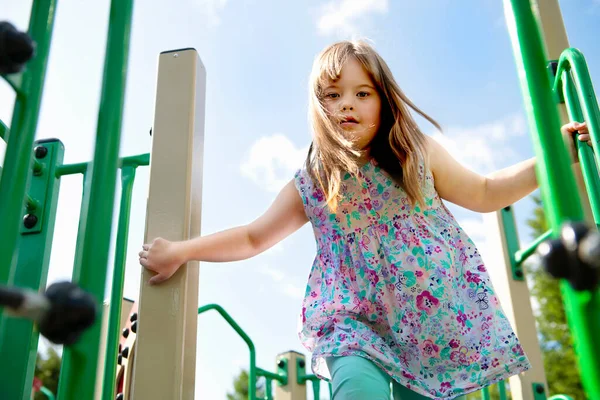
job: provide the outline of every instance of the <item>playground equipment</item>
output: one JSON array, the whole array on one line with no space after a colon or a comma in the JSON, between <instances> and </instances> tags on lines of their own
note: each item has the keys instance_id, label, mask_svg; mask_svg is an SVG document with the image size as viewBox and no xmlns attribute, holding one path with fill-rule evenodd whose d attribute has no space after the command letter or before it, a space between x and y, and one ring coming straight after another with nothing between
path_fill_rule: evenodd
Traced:
<instances>
[{"instance_id":1,"label":"playground equipment","mask_svg":"<svg viewBox=\"0 0 600 400\"><path fill-rule=\"evenodd\" d=\"M10 127L0 122L0 139L7 142L6 157L0 175L0 283L21 294L24 287L37 292L45 288L61 177L70 174L84 174L83 196L73 282L101 305L105 291L116 173L121 169L122 191L110 301L77 342L64 347L58 399L194 399L197 313L217 310L248 344L250 352L250 399L255 399L255 378L263 375L279 400L306 399L306 381L312 381L314 395L319 382L314 375L306 374L304 356L294 352L283 353L276 359L276 373L256 368L253 342L223 309L216 304L198 308L198 266L191 264L182 268L168 281L159 287L147 288L148 274L145 270L139 299L122 334L122 293L131 196L136 167L151 165L145 240L161 235L176 241L199 235L201 203L204 102L206 72L194 49L173 50L159 54L152 154L118 158L133 0L112 0L105 65L94 157L90 163L63 165L64 148L59 140L34 141L55 15L56 0L34 0L27 38L7 25L0 25L0 51L12 56L0 60L7 68L0 71L18 94ZM510 380L512 399L545 399L547 390L522 264L547 238L558 238L565 224L593 220L598 226L600 214L598 171L595 164L600 161L598 142L600 113L582 54L568 47L557 1L548 0L532 5L529 0L505 0L506 14L511 33L538 163L538 177L552 230L520 251L510 207L493 215L490 233L496 240L503 266L489 268L503 305L535 368ZM541 246L549 266L565 246L570 270L560 272L563 294L586 392L591 399L600 399L600 344L592 338L600 329L600 305L598 301L597 274L598 235L595 231ZM28 399L31 391L38 336L32 321L12 318L0 307L0 358L12 360L0 367L0 394L7 399ZM560 138L559 111L566 122L565 107L556 105L564 100L570 118L587 121L595 151L578 142L578 150L591 206L580 203L566 152ZM589 286L572 285L579 271L585 271ZM26 50L14 53L6 52L7 37ZM501 398L507 398L504 383L497 385ZM488 388L482 390L482 399L490 398ZM547 58L541 31L550 54Z\"/></svg>"}]
</instances>

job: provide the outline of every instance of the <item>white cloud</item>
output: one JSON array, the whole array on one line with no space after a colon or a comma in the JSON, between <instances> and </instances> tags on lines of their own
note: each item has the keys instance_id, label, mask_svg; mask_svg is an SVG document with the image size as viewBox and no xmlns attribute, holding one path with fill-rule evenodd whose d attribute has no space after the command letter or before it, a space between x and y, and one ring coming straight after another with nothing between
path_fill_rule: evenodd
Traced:
<instances>
[{"instance_id":1,"label":"white cloud","mask_svg":"<svg viewBox=\"0 0 600 400\"><path fill-rule=\"evenodd\" d=\"M221 22L220 14L226 6L228 0L194 0L194 3L199 7L200 11L206 19L207 25L211 27L218 26Z\"/></svg>"},{"instance_id":2,"label":"white cloud","mask_svg":"<svg viewBox=\"0 0 600 400\"><path fill-rule=\"evenodd\" d=\"M290 297L298 299L302 299L304 297L305 291L304 287L297 286L290 283L286 283L280 287L280 291L284 294Z\"/></svg>"},{"instance_id":3,"label":"white cloud","mask_svg":"<svg viewBox=\"0 0 600 400\"><path fill-rule=\"evenodd\" d=\"M267 265L263 265L259 270L259 272L266 275L270 277L276 282L280 282L284 279L285 275L281 270L273 268Z\"/></svg>"},{"instance_id":4,"label":"white cloud","mask_svg":"<svg viewBox=\"0 0 600 400\"><path fill-rule=\"evenodd\" d=\"M449 153L465 166L480 173L489 173L497 169L502 165L518 156L512 139L523 136L527 133L527 125L524 117L519 112L495 121L477 126L465 127L456 126L447 128L443 134L438 132L432 135L435 139L443 145Z\"/></svg>"},{"instance_id":5,"label":"white cloud","mask_svg":"<svg viewBox=\"0 0 600 400\"><path fill-rule=\"evenodd\" d=\"M251 147L245 161L241 164L241 173L269 192L277 192L292 178L295 171L300 168L309 148L298 148L285 136L281 134L274 135L259 138Z\"/></svg>"},{"instance_id":6,"label":"white cloud","mask_svg":"<svg viewBox=\"0 0 600 400\"><path fill-rule=\"evenodd\" d=\"M363 25L366 18L369 14L376 13L382 14L388 12L388 0L332 0L321 6L317 24L319 34L326 36L328 35L337 34L343 35L360 34L359 27Z\"/></svg>"}]
</instances>

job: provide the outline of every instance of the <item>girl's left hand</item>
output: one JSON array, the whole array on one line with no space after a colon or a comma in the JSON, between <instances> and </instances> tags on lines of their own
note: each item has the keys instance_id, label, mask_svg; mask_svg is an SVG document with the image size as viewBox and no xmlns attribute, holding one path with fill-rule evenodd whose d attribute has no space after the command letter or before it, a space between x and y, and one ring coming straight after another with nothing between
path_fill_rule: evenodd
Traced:
<instances>
[{"instance_id":1,"label":"girl's left hand","mask_svg":"<svg viewBox=\"0 0 600 400\"><path fill-rule=\"evenodd\" d=\"M572 139L575 132L579 132L578 139L579 141L586 142L590 146L592 146L591 139L586 122L581 123L573 121L566 124L561 127L561 131L563 135L568 141L570 150L571 150L571 155L574 162L577 162L578 157L576 148Z\"/></svg>"}]
</instances>

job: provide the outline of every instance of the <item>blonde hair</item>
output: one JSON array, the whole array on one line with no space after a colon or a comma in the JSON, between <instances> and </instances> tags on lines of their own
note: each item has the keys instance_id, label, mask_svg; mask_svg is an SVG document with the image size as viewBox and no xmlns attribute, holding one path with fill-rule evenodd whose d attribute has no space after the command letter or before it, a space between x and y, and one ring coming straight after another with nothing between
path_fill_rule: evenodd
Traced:
<instances>
[{"instance_id":1,"label":"blonde hair","mask_svg":"<svg viewBox=\"0 0 600 400\"><path fill-rule=\"evenodd\" d=\"M330 81L338 79L345 62L352 57L361 64L372 80L381 98L380 127L370 145L370 155L406 192L412 205L423 201L419 178L419 164L422 159L426 163L425 150L426 138L411 115L409 108L421 115L441 131L439 124L413 104L401 90L395 80L387 64L375 50L365 40L337 42L327 47L316 57L310 78L309 93L309 117L314 135L306 160L306 166L308 174L324 193L328 206L334 211L337 207L340 188L343 177L347 173L357 177L361 152L356 149L337 124L333 122L324 105L324 89Z\"/></svg>"}]
</instances>

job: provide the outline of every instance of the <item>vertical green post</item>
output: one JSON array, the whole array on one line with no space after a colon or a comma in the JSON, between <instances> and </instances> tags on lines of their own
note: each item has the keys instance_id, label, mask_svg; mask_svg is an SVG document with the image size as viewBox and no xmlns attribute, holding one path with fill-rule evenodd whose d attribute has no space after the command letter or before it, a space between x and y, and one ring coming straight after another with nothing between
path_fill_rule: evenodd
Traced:
<instances>
[{"instance_id":1,"label":"vertical green post","mask_svg":"<svg viewBox=\"0 0 600 400\"><path fill-rule=\"evenodd\" d=\"M481 400L490 400L490 396L489 387L486 387L481 390Z\"/></svg>"},{"instance_id":2,"label":"vertical green post","mask_svg":"<svg viewBox=\"0 0 600 400\"><path fill-rule=\"evenodd\" d=\"M36 44L36 54L28 63L22 75L19 87L15 88L17 92L10 130L11 134L5 133L5 137L10 136L7 141L6 156L4 163L2 177L0 181L0 220L2 224L0 228L0 284L6 284L12 272L11 267L19 233L19 226L31 158L31 150L36 132L50 46L55 16L56 0L37 0L33 2L28 33Z\"/></svg>"},{"instance_id":3,"label":"vertical green post","mask_svg":"<svg viewBox=\"0 0 600 400\"><path fill-rule=\"evenodd\" d=\"M112 0L111 4L108 37L94 157L91 166L91 172L86 175L89 180L90 190L84 199L81 218L85 221L80 226L77 251L74 269L74 280L85 290L92 294L100 304L103 302L107 277L107 267L110 244L117 166L119 151L123 108L133 5L133 0ZM64 351L59 387L59 400L93 399L96 391L96 373L98 366L102 319L101 314L95 324L83 334L79 342Z\"/></svg>"},{"instance_id":4,"label":"vertical green post","mask_svg":"<svg viewBox=\"0 0 600 400\"><path fill-rule=\"evenodd\" d=\"M124 277L126 262L126 254L130 217L132 193L136 169L137 168L130 166L121 169L122 189L116 248L115 253L115 262L109 307L106 352L104 371L104 379L102 400L114 400L115 396L116 368L116 362L118 354L118 345L120 334L120 321L123 292Z\"/></svg>"},{"instance_id":5,"label":"vertical green post","mask_svg":"<svg viewBox=\"0 0 600 400\"><path fill-rule=\"evenodd\" d=\"M537 159L537 174L544 200L544 208L555 237L559 234L562 223L568 221L583 221L583 214L570 164L570 159L561 137L558 113L552 97L550 82L545 70L546 59L539 29L529 0L505 0L506 14L512 38L513 48L526 109L528 114L531 135ZM584 386L588 396L593 399L600 398L600 343L597 339L597 335L600 330L600 304L598 292L577 292L563 279L560 284L570 327L572 331Z\"/></svg>"},{"instance_id":6,"label":"vertical green post","mask_svg":"<svg viewBox=\"0 0 600 400\"><path fill-rule=\"evenodd\" d=\"M600 226L600 179L592 148L585 143L575 139L575 141L579 160L581 167L585 185L590 201L590 205L594 220L597 226ZM570 120L582 122L584 120L576 90L572 79L566 70L562 75L563 85L563 91L567 109Z\"/></svg>"},{"instance_id":7,"label":"vertical green post","mask_svg":"<svg viewBox=\"0 0 600 400\"><path fill-rule=\"evenodd\" d=\"M19 268L13 265L14 275L9 278L9 285L37 290L45 288L47 279L60 185L60 181L55 174L57 167L63 162L64 148L60 141L53 139L36 142L35 158L42 166L40 173L32 175L27 195L39 204L35 211L30 211L30 221L38 221L32 226L26 227L21 223L21 237L17 251ZM0 320L0 328L3 333L3 339L0 343L0 352L3 360L11 360L0 364L0 387L5 398L19 400L30 400L38 346L39 333L31 320L12 318L5 314Z\"/></svg>"},{"instance_id":8,"label":"vertical green post","mask_svg":"<svg viewBox=\"0 0 600 400\"><path fill-rule=\"evenodd\" d=\"M498 381L499 400L508 400L506 389L505 381L500 381L499 383Z\"/></svg>"}]
</instances>

